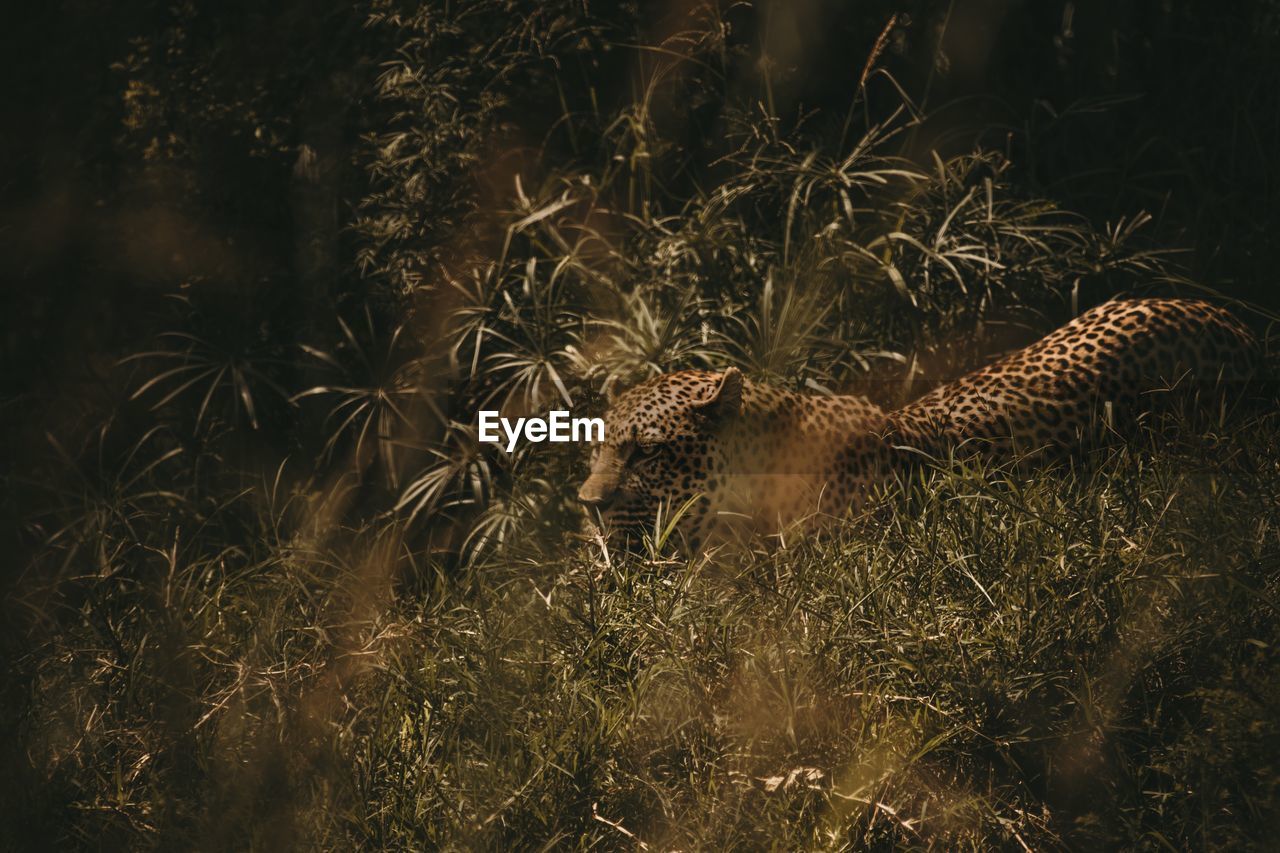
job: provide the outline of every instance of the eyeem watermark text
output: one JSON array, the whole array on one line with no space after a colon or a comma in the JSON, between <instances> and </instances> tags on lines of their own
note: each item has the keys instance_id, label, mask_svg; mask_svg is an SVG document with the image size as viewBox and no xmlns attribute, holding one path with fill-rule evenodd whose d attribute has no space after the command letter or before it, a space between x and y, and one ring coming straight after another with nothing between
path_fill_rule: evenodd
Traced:
<instances>
[{"instance_id":1,"label":"eyeem watermark text","mask_svg":"<svg viewBox=\"0 0 1280 853\"><path fill-rule=\"evenodd\" d=\"M567 410L551 410L549 418L534 417L509 419L500 416L499 411L483 410L479 413L479 441L489 443L500 443L504 440L499 434L499 425L505 434L505 451L511 453L521 437L530 442L538 443L543 441L560 442L603 442L605 434L604 421L600 418L572 418Z\"/></svg>"}]
</instances>

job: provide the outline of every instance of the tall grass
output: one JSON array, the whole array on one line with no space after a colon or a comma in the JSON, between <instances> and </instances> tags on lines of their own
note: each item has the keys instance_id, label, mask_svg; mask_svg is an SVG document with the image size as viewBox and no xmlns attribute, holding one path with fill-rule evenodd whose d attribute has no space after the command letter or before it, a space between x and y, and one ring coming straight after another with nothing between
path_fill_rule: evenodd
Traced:
<instances>
[{"instance_id":1,"label":"tall grass","mask_svg":"<svg viewBox=\"0 0 1280 853\"><path fill-rule=\"evenodd\" d=\"M1076 467L1033 479L958 465L891 489L869 512L819 543L800 540L768 553L675 560L601 553L587 545L451 569L407 547L402 525L385 524L318 538L292 533L307 497L274 480L222 506L200 508L194 496L152 496L171 508L142 528L124 514L93 534L98 569L65 580L53 598L36 586L24 598L47 622L43 641L24 652L33 677L21 728L27 754L42 770L21 801L30 818L66 840L91 847L165 843L418 847L639 846L656 848L933 846L944 847L1264 843L1275 815L1275 714L1277 469L1274 416L1263 417L1225 435L1209 432L1097 452ZM130 488L140 505L159 467Z\"/></svg>"}]
</instances>

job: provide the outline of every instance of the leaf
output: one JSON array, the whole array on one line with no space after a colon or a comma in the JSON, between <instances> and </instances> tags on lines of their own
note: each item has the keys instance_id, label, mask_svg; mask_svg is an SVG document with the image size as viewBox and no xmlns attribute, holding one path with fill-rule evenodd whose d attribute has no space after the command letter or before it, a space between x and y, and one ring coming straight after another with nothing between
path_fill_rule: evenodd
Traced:
<instances>
[{"instance_id":1,"label":"leaf","mask_svg":"<svg viewBox=\"0 0 1280 853\"><path fill-rule=\"evenodd\" d=\"M511 225L509 231L517 233L532 225L544 220L576 202L576 199L566 196L557 201L542 208L524 217Z\"/></svg>"}]
</instances>

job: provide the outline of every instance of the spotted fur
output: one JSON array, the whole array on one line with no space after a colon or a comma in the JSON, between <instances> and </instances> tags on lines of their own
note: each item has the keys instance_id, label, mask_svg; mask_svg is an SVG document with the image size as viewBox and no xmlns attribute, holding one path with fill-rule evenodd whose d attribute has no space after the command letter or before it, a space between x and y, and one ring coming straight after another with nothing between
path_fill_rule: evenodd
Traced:
<instances>
[{"instance_id":1,"label":"spotted fur","mask_svg":"<svg viewBox=\"0 0 1280 853\"><path fill-rule=\"evenodd\" d=\"M1171 389L1193 395L1207 388L1227 387L1250 378L1259 360L1259 347L1252 333L1228 311L1203 301L1178 299L1115 300L1099 305L1037 342L936 389L889 416L897 442L940 456L968 441L978 449L1032 453L1047 448L1072 448L1110 426L1114 428L1170 399Z\"/></svg>"},{"instance_id":2,"label":"spotted fur","mask_svg":"<svg viewBox=\"0 0 1280 853\"><path fill-rule=\"evenodd\" d=\"M707 544L738 528L767 534L799 519L831 517L858 507L871 487L922 451L935 456L963 446L1001 454L1015 448L1074 447L1099 428L1100 414L1113 419L1145 409L1162 390L1248 378L1257 362L1258 345L1251 333L1227 311L1198 300L1115 300L1092 309L1035 344L943 386L890 414L861 397L805 395L745 379L739 371L684 371L660 376L621 394L605 415L606 440L595 448L590 475L578 497L609 531L651 530L661 506L668 512L689 504L678 526L691 547Z\"/></svg>"},{"instance_id":3,"label":"spotted fur","mask_svg":"<svg viewBox=\"0 0 1280 853\"><path fill-rule=\"evenodd\" d=\"M652 528L660 504L674 510L693 500L679 525L694 548L706 541L715 526L723 533L742 523L750 529L773 529L816 510L838 512L859 501L871 483L883 476L885 415L879 408L860 397L814 397L747 380L734 367L724 372L684 371L657 377L622 394L605 415L605 442L596 448L590 476L578 493L581 501L599 514L610 529Z\"/></svg>"}]
</instances>

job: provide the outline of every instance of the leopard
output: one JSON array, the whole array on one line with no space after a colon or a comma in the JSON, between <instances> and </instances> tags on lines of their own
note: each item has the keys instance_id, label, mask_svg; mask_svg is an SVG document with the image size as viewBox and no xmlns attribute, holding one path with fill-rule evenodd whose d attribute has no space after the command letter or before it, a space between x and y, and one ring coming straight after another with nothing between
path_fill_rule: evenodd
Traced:
<instances>
[{"instance_id":1,"label":"leopard","mask_svg":"<svg viewBox=\"0 0 1280 853\"><path fill-rule=\"evenodd\" d=\"M719 371L683 370L656 376L619 394L604 413L605 437L593 447L588 476L577 495L599 535L632 543L671 524L689 550L754 536L776 536L802 522L805 531L857 511L872 491L903 470L958 453L980 453L997 460L1014 454L1076 450L1157 408L1161 401L1249 382L1259 367L1262 349L1255 334L1229 310L1203 300L1184 298L1127 298L1103 302L1039 340L934 389L889 411L864 396L807 393L747 379L736 366Z\"/></svg>"}]
</instances>

